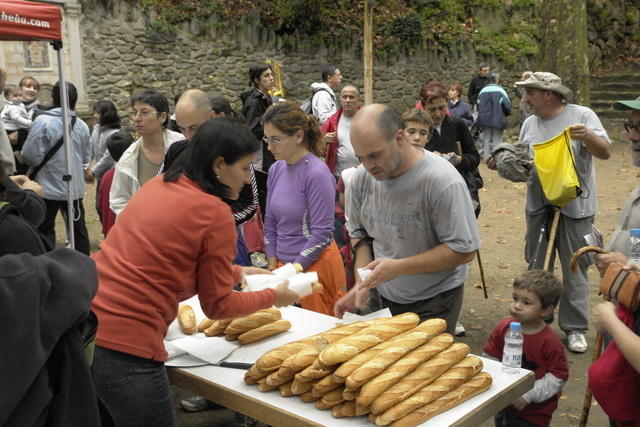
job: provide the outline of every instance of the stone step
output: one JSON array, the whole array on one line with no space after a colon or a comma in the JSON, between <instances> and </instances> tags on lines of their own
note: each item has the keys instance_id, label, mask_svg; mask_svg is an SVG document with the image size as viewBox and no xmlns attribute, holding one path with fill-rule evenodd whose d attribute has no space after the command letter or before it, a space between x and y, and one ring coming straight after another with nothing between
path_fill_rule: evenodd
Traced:
<instances>
[{"instance_id":1,"label":"stone step","mask_svg":"<svg viewBox=\"0 0 640 427\"><path fill-rule=\"evenodd\" d=\"M601 118L609 118L624 119L630 114L626 111L619 111L611 109L604 109L594 108L592 107L593 111Z\"/></svg>"},{"instance_id":2,"label":"stone step","mask_svg":"<svg viewBox=\"0 0 640 427\"><path fill-rule=\"evenodd\" d=\"M613 91L622 90L636 92L640 93L640 75L636 75L634 78L627 80L620 80L603 82L593 81L591 83L591 87L596 91Z\"/></svg>"},{"instance_id":3,"label":"stone step","mask_svg":"<svg viewBox=\"0 0 640 427\"><path fill-rule=\"evenodd\" d=\"M628 99L635 99L640 95L640 91L625 90L615 91L601 90L595 89L590 92L590 94L592 101L594 100L603 101L608 100L612 102L617 100Z\"/></svg>"},{"instance_id":4,"label":"stone step","mask_svg":"<svg viewBox=\"0 0 640 427\"><path fill-rule=\"evenodd\" d=\"M592 83L600 82L604 83L613 82L633 80L640 80L640 70L636 72L623 73L617 74L609 74L601 76L591 76Z\"/></svg>"}]
</instances>

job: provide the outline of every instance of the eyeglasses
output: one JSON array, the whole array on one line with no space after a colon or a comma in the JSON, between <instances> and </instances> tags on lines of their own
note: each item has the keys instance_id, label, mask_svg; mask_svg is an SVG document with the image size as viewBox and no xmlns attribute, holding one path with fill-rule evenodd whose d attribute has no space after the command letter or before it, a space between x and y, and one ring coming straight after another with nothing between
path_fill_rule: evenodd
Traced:
<instances>
[{"instance_id":1,"label":"eyeglasses","mask_svg":"<svg viewBox=\"0 0 640 427\"><path fill-rule=\"evenodd\" d=\"M134 119L139 115L142 119L146 119L147 118L153 114L159 115L160 114L158 111L142 110L140 111L132 111L128 113L129 118L133 120Z\"/></svg>"},{"instance_id":2,"label":"eyeglasses","mask_svg":"<svg viewBox=\"0 0 640 427\"><path fill-rule=\"evenodd\" d=\"M640 122L636 123L630 122L624 122L623 125L625 129L628 133L632 133L630 132L635 131L636 133L640 133Z\"/></svg>"},{"instance_id":3,"label":"eyeglasses","mask_svg":"<svg viewBox=\"0 0 640 427\"><path fill-rule=\"evenodd\" d=\"M276 145L280 143L282 137L272 137L270 140L267 136L263 136L262 140L265 144L269 145L270 144Z\"/></svg>"}]
</instances>

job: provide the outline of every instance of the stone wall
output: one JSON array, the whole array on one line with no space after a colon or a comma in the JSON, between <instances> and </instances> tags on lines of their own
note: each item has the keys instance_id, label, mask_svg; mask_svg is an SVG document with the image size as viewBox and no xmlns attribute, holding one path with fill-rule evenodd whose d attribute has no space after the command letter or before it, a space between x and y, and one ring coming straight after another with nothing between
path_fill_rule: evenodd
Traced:
<instances>
[{"instance_id":1,"label":"stone wall","mask_svg":"<svg viewBox=\"0 0 640 427\"><path fill-rule=\"evenodd\" d=\"M273 32L261 27L259 14L251 14L233 25L233 30L224 30L212 20L204 26L195 22L187 23L176 35L151 33L145 28L150 17L121 0L110 1L107 8L93 0L85 0L83 6L81 26L88 100L90 104L104 98L114 100L121 114L127 111L127 101L132 94L144 88L155 88L171 99L178 92L188 88L200 88L208 93L225 96L236 108L240 108L239 93L249 89L248 68L252 62L268 60L282 63L282 77L286 98L300 101L308 96L310 83L320 80L320 69L324 64L334 63L339 66L346 82L352 82L363 87L362 53L358 46L335 53L323 47L311 50L296 48L284 50L282 40ZM465 89L476 71L477 62L486 61L502 75L502 86L513 88L513 83L529 65L525 57L517 69L508 70L491 58L477 56L469 46L463 44L453 48L446 54L425 50L414 55L374 59L374 102L389 103L401 112L415 104L421 85L428 79L438 79L448 83L456 81L461 83Z\"/></svg>"}]
</instances>

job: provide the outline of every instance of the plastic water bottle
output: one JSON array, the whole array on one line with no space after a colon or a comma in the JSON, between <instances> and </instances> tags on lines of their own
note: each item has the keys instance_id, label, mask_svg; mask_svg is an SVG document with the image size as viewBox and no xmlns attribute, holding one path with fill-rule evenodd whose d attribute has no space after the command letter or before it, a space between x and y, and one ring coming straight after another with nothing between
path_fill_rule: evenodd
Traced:
<instances>
[{"instance_id":1,"label":"plastic water bottle","mask_svg":"<svg viewBox=\"0 0 640 427\"><path fill-rule=\"evenodd\" d=\"M630 259L637 264L640 264L640 229L629 229L629 237L628 244L627 253Z\"/></svg>"},{"instance_id":2,"label":"plastic water bottle","mask_svg":"<svg viewBox=\"0 0 640 427\"><path fill-rule=\"evenodd\" d=\"M507 374L518 374L521 366L524 339L521 330L521 324L518 322L511 322L510 327L505 336L505 342L503 351L502 366L502 371Z\"/></svg>"}]
</instances>

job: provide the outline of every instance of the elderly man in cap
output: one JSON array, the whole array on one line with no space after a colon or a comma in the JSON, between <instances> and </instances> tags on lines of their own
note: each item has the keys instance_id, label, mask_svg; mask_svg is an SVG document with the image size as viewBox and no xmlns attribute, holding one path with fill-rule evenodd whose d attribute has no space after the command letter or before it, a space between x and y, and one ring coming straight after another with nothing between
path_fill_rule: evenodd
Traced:
<instances>
[{"instance_id":1,"label":"elderly man in cap","mask_svg":"<svg viewBox=\"0 0 640 427\"><path fill-rule=\"evenodd\" d=\"M607 160L610 156L610 140L597 115L587 107L569 103L572 96L571 90L562 84L561 78L549 72L535 72L528 79L514 83L524 90L523 102L527 104L533 114L526 119L521 128L519 142L526 144L533 150L533 146L551 139L569 127L575 162L582 190L580 197L566 204L561 210L555 243L562 268L564 294L559 305L559 326L567 335L567 346L572 352L583 353L588 349L585 334L588 327L588 299L587 258L582 258L577 275L569 271L570 256L579 248L586 245L584 236L591 233L596 211L596 189L594 157ZM550 230L550 221L554 207L545 197L538 176L535 170L527 185L525 258L529 264L529 269L541 269L549 237L544 230Z\"/></svg>"}]
</instances>

